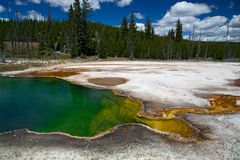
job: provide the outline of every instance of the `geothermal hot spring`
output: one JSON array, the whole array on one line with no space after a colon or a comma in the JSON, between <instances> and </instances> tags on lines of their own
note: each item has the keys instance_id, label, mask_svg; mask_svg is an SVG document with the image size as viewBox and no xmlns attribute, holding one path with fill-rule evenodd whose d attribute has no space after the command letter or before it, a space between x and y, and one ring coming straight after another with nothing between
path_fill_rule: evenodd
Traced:
<instances>
[{"instance_id":1,"label":"geothermal hot spring","mask_svg":"<svg viewBox=\"0 0 240 160\"><path fill-rule=\"evenodd\" d=\"M0 77L0 133L3 133L15 130L26 129L36 132L45 133L59 132L66 133L73 136L86 137L92 137L122 124L138 123L146 125L156 130L180 135L183 137L188 137L195 133L195 130L188 125L184 120L178 118L164 119L149 119L140 115L141 106L141 102L124 97L115 95L112 91L100 90L74 85L65 81L54 78L18 78Z\"/></svg>"},{"instance_id":2,"label":"geothermal hot spring","mask_svg":"<svg viewBox=\"0 0 240 160\"><path fill-rule=\"evenodd\" d=\"M27 129L38 132L63 132L75 136L93 136L120 124L137 122L136 121L134 116L139 109L139 103L135 101L122 97L114 95L111 91L105 91L87 88L85 87L73 85L67 82L53 78L0 78L0 132L5 132L20 129Z\"/></svg>"}]
</instances>

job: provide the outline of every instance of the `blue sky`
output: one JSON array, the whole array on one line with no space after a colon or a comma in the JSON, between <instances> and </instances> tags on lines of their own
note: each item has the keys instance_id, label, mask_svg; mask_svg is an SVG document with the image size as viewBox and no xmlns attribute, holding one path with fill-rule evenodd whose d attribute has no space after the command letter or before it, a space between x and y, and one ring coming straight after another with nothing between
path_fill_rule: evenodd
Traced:
<instances>
[{"instance_id":1,"label":"blue sky","mask_svg":"<svg viewBox=\"0 0 240 160\"><path fill-rule=\"evenodd\" d=\"M163 1L157 0L89 0L93 10L90 15L90 20L114 26L119 25L123 16L128 16L132 10L136 13L136 20L139 30L144 29L144 22L148 16L154 24L156 33L162 35L166 33L169 28L174 28L176 19L181 18L184 27L185 37L192 30L193 24L198 29L203 31L203 40L212 40L219 41L224 40L224 35L220 38L212 35L211 31L219 32L219 35L224 33L227 28L227 23L234 27L230 28L232 35L228 38L233 41L240 41L240 37L236 35L235 31L240 30L240 0L197 0L185 1L167 0ZM42 19L46 18L49 10L50 10L53 18L60 20L67 18L67 10L69 5L74 0L2 0L0 2L0 18L9 18L7 10L9 7L9 11L10 18L14 18L16 10L17 12L18 10L23 18L35 18ZM206 31L209 36L204 35Z\"/></svg>"}]
</instances>

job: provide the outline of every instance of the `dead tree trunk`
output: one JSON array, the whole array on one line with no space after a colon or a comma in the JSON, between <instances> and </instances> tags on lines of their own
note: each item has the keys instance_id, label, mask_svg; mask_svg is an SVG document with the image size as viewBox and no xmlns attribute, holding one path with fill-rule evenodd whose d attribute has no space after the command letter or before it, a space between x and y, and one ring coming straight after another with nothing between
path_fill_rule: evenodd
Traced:
<instances>
[{"instance_id":1,"label":"dead tree trunk","mask_svg":"<svg viewBox=\"0 0 240 160\"><path fill-rule=\"evenodd\" d=\"M201 26L200 31L198 43L197 53L196 56L196 60L199 60L199 58L201 51L201 40L202 32L202 28Z\"/></svg>"},{"instance_id":2,"label":"dead tree trunk","mask_svg":"<svg viewBox=\"0 0 240 160\"><path fill-rule=\"evenodd\" d=\"M195 25L194 23L191 35L190 46L190 59L194 58L193 57L194 44L195 38Z\"/></svg>"},{"instance_id":3,"label":"dead tree trunk","mask_svg":"<svg viewBox=\"0 0 240 160\"><path fill-rule=\"evenodd\" d=\"M208 57L208 39L207 41L205 53L205 56L204 57L206 61Z\"/></svg>"},{"instance_id":4,"label":"dead tree trunk","mask_svg":"<svg viewBox=\"0 0 240 160\"><path fill-rule=\"evenodd\" d=\"M225 46L225 50L223 59L224 59L228 58L229 54L229 25L228 23L226 37Z\"/></svg>"}]
</instances>

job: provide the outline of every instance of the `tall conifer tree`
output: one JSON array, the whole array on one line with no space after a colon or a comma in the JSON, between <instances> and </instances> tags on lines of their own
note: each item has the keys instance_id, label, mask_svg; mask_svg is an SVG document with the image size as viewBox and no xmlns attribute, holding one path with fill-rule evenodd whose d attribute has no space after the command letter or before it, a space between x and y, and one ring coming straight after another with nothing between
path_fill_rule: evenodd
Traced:
<instances>
[{"instance_id":1,"label":"tall conifer tree","mask_svg":"<svg viewBox=\"0 0 240 160\"><path fill-rule=\"evenodd\" d=\"M73 21L74 13L73 5L70 5L69 12L69 24L68 22L69 27L68 29L69 33L68 38L69 36L68 40L69 38L69 42L68 45L69 43L71 57L73 58L77 56L76 46L75 39L74 23Z\"/></svg>"},{"instance_id":2,"label":"tall conifer tree","mask_svg":"<svg viewBox=\"0 0 240 160\"><path fill-rule=\"evenodd\" d=\"M130 54L130 59L133 60L134 58L134 53L136 46L136 24L134 19L135 17L134 12L132 12L130 16L129 30L128 33L128 43L127 45L129 46L127 46L129 54Z\"/></svg>"},{"instance_id":3,"label":"tall conifer tree","mask_svg":"<svg viewBox=\"0 0 240 160\"><path fill-rule=\"evenodd\" d=\"M89 55L90 53L89 43L90 43L89 35L88 30L88 16L90 9L90 5L88 1L89 0L83 0L82 2L82 6L81 23L82 35L81 40L82 44L81 48L82 46L82 56L83 54L85 55Z\"/></svg>"},{"instance_id":4,"label":"tall conifer tree","mask_svg":"<svg viewBox=\"0 0 240 160\"><path fill-rule=\"evenodd\" d=\"M154 33L154 29L153 28L152 23L148 17L145 24L145 38L148 39L148 40L153 38Z\"/></svg>"},{"instance_id":5,"label":"tall conifer tree","mask_svg":"<svg viewBox=\"0 0 240 160\"><path fill-rule=\"evenodd\" d=\"M54 41L53 37L54 39L53 35L52 22L51 13L49 9L49 11L47 21L46 35L46 39L47 43L46 46L47 48L45 49L53 49L54 47Z\"/></svg>"},{"instance_id":6,"label":"tall conifer tree","mask_svg":"<svg viewBox=\"0 0 240 160\"><path fill-rule=\"evenodd\" d=\"M120 29L121 37L122 38L126 37L128 33L128 21L126 17L124 16L122 20Z\"/></svg>"},{"instance_id":7,"label":"tall conifer tree","mask_svg":"<svg viewBox=\"0 0 240 160\"><path fill-rule=\"evenodd\" d=\"M82 54L82 50L81 41L83 34L82 34L81 17L81 5L79 0L75 0L73 7L73 16L72 20L73 26L74 42L76 55L80 55Z\"/></svg>"},{"instance_id":8,"label":"tall conifer tree","mask_svg":"<svg viewBox=\"0 0 240 160\"><path fill-rule=\"evenodd\" d=\"M183 39L182 32L182 25L180 19L178 19L176 26L176 41L179 42Z\"/></svg>"}]
</instances>

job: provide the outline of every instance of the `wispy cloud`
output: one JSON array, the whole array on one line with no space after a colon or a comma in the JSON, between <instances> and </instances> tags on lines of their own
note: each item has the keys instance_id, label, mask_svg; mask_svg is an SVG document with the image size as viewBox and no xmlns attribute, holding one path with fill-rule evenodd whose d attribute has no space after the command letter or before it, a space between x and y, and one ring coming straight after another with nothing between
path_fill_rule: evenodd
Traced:
<instances>
[{"instance_id":1,"label":"wispy cloud","mask_svg":"<svg viewBox=\"0 0 240 160\"><path fill-rule=\"evenodd\" d=\"M134 13L135 17L140 20L144 19L146 17L144 15L138 12Z\"/></svg>"},{"instance_id":2,"label":"wispy cloud","mask_svg":"<svg viewBox=\"0 0 240 160\"><path fill-rule=\"evenodd\" d=\"M17 5L21 5L19 6L23 5L27 5L27 2L20 0L15 0L15 4Z\"/></svg>"},{"instance_id":3,"label":"wispy cloud","mask_svg":"<svg viewBox=\"0 0 240 160\"><path fill-rule=\"evenodd\" d=\"M0 13L4 12L6 9L4 6L0 5Z\"/></svg>"},{"instance_id":4,"label":"wispy cloud","mask_svg":"<svg viewBox=\"0 0 240 160\"><path fill-rule=\"evenodd\" d=\"M231 0L228 8L231 9L233 9L235 5L236 4L232 1Z\"/></svg>"},{"instance_id":5,"label":"wispy cloud","mask_svg":"<svg viewBox=\"0 0 240 160\"><path fill-rule=\"evenodd\" d=\"M133 0L117 0L117 4L119 7L123 7L127 6L131 4Z\"/></svg>"},{"instance_id":6,"label":"wispy cloud","mask_svg":"<svg viewBox=\"0 0 240 160\"><path fill-rule=\"evenodd\" d=\"M118 6L120 7L124 7L129 5L131 4L133 0L89 0L90 5L93 10L96 10L101 8L101 3L114 3ZM54 7L59 7L63 9L63 11L67 12L69 8L69 6L75 1L71 0L27 0L32 3L39 4L42 2L48 3L49 4Z\"/></svg>"}]
</instances>

